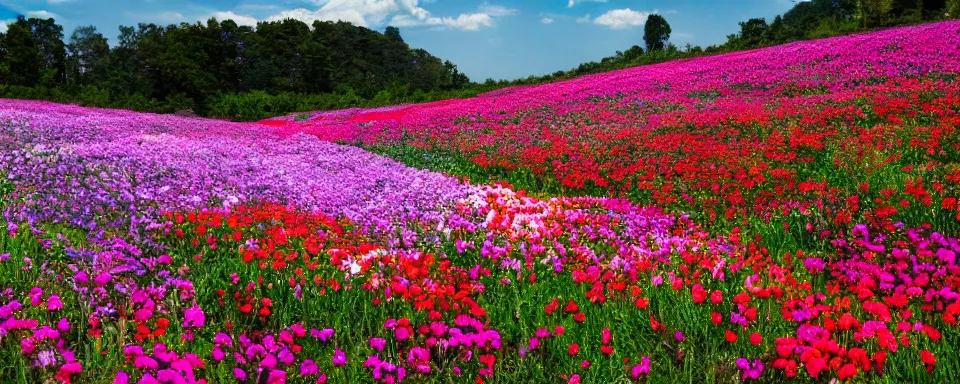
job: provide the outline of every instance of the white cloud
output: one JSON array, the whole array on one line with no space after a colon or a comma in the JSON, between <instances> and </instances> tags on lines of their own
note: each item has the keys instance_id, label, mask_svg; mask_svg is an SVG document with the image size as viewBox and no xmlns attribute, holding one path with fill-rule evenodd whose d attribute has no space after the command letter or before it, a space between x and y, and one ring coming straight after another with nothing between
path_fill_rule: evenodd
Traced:
<instances>
[{"instance_id":1,"label":"white cloud","mask_svg":"<svg viewBox=\"0 0 960 384\"><path fill-rule=\"evenodd\" d=\"M237 25L252 26L256 26L258 20L255 18L250 16L237 14L231 11L225 12L215 12L206 17L206 19L213 17L220 21L233 20Z\"/></svg>"},{"instance_id":2,"label":"white cloud","mask_svg":"<svg viewBox=\"0 0 960 384\"><path fill-rule=\"evenodd\" d=\"M589 14L587 14L582 17L576 19L576 22L579 23L587 23L591 22L591 15Z\"/></svg>"},{"instance_id":3,"label":"white cloud","mask_svg":"<svg viewBox=\"0 0 960 384\"><path fill-rule=\"evenodd\" d=\"M40 10L36 11L29 11L25 13L28 18L32 18L45 19L52 18L56 19L59 18L59 15L45 10Z\"/></svg>"},{"instance_id":4,"label":"white cloud","mask_svg":"<svg viewBox=\"0 0 960 384\"><path fill-rule=\"evenodd\" d=\"M653 12L639 11L635 11L628 8L620 9L612 10L598 17L594 21L595 24L602 25L615 29L622 29L644 25L647 19Z\"/></svg>"},{"instance_id":5,"label":"white cloud","mask_svg":"<svg viewBox=\"0 0 960 384\"><path fill-rule=\"evenodd\" d=\"M451 17L443 17L443 24L449 27L470 31L476 31L483 27L492 27L494 24L493 18L489 15L482 13L474 13L470 14L461 14L455 19Z\"/></svg>"},{"instance_id":6,"label":"white cloud","mask_svg":"<svg viewBox=\"0 0 960 384\"><path fill-rule=\"evenodd\" d=\"M601 3L605 3L609 0L569 0L568 3L568 8L572 8L574 7L576 3L592 2Z\"/></svg>"},{"instance_id":7,"label":"white cloud","mask_svg":"<svg viewBox=\"0 0 960 384\"><path fill-rule=\"evenodd\" d=\"M492 5L485 3L480 6L480 12L488 15L492 17L498 17L515 15L519 12L517 9L510 8L500 5Z\"/></svg>"},{"instance_id":8,"label":"white cloud","mask_svg":"<svg viewBox=\"0 0 960 384\"><path fill-rule=\"evenodd\" d=\"M495 25L494 18L518 14L517 10L498 5L483 3L476 13L463 13L456 17L432 15L430 11L420 6L421 1L417 0L311 0L320 7L315 10L300 8L283 11L267 18L268 22L289 18L296 19L311 25L314 20L329 21L345 21L364 27L387 25L402 27L429 26L441 27L439 29L452 28L474 31L484 27L491 27ZM431 3L434 1L422 1L422 3Z\"/></svg>"},{"instance_id":9,"label":"white cloud","mask_svg":"<svg viewBox=\"0 0 960 384\"><path fill-rule=\"evenodd\" d=\"M545 17L540 20L540 22L543 24L550 24L554 22L554 19L549 17Z\"/></svg>"},{"instance_id":10,"label":"white cloud","mask_svg":"<svg viewBox=\"0 0 960 384\"><path fill-rule=\"evenodd\" d=\"M4 33L6 32L8 28L8 24L7 21L0 21L0 33Z\"/></svg>"}]
</instances>

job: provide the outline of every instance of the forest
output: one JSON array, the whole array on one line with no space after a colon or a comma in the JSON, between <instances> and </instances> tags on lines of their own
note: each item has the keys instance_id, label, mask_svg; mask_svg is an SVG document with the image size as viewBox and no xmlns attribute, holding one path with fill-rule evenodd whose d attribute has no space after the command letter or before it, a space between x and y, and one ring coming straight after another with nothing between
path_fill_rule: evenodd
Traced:
<instances>
[{"instance_id":1,"label":"forest","mask_svg":"<svg viewBox=\"0 0 960 384\"><path fill-rule=\"evenodd\" d=\"M570 70L512 80L473 82L454 64L405 43L398 28L389 26L381 32L343 22L315 21L311 25L291 19L258 23L255 27L242 26L230 20L165 25L143 24L121 27L114 43L94 26L79 26L66 38L63 28L53 19L18 17L0 37L0 97L77 103L81 105L226 118L234 120L254 120L295 112L374 106L467 97L504 87L545 83L595 73L672 60L763 47L794 41L848 34L859 31L945 19L960 14L960 0L814 0L797 3L792 9L768 22L762 17L740 22L740 32L727 36L726 43L707 47L691 46L678 47L670 42L670 26L663 16L654 14L644 27L643 46L636 45L595 62L584 63Z\"/></svg>"}]
</instances>

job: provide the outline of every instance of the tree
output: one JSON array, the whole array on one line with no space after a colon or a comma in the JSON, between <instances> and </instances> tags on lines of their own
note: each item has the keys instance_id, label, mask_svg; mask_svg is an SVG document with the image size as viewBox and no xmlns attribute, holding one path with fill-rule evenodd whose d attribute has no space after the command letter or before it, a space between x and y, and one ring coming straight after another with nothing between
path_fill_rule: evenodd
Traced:
<instances>
[{"instance_id":1,"label":"tree","mask_svg":"<svg viewBox=\"0 0 960 384\"><path fill-rule=\"evenodd\" d=\"M648 18L645 24L644 31L644 39L647 51L663 51L672 31L670 26L662 15L652 14Z\"/></svg>"},{"instance_id":2,"label":"tree","mask_svg":"<svg viewBox=\"0 0 960 384\"><path fill-rule=\"evenodd\" d=\"M739 22L739 26L742 28L739 36L743 45L750 48L762 45L764 36L768 29L768 26L764 18L753 18L745 22Z\"/></svg>"},{"instance_id":3,"label":"tree","mask_svg":"<svg viewBox=\"0 0 960 384\"><path fill-rule=\"evenodd\" d=\"M384 35L394 41L403 43L404 41L401 36L400 33L399 29L396 27L391 26L387 26L385 30Z\"/></svg>"},{"instance_id":4,"label":"tree","mask_svg":"<svg viewBox=\"0 0 960 384\"><path fill-rule=\"evenodd\" d=\"M107 39L97 31L95 26L78 26L71 35L67 49L69 53L68 66L68 82L84 85L95 84L105 80L109 73L110 66L109 62L110 56L110 49Z\"/></svg>"},{"instance_id":5,"label":"tree","mask_svg":"<svg viewBox=\"0 0 960 384\"><path fill-rule=\"evenodd\" d=\"M868 28L883 25L886 21L888 15L893 8L893 0L860 0L860 4L862 16L863 27Z\"/></svg>"},{"instance_id":6,"label":"tree","mask_svg":"<svg viewBox=\"0 0 960 384\"><path fill-rule=\"evenodd\" d=\"M66 51L63 39L63 28L51 18L45 19L33 18L25 19L19 16L17 23L22 25L30 31L34 46L40 54L40 77L39 81L43 86L54 87L66 83Z\"/></svg>"},{"instance_id":7,"label":"tree","mask_svg":"<svg viewBox=\"0 0 960 384\"><path fill-rule=\"evenodd\" d=\"M951 17L956 18L960 17L960 0L946 0L945 12Z\"/></svg>"},{"instance_id":8,"label":"tree","mask_svg":"<svg viewBox=\"0 0 960 384\"><path fill-rule=\"evenodd\" d=\"M8 69L8 81L10 84L30 87L37 85L40 79L40 73L42 61L41 53L36 46L35 42L25 19L21 16L15 22L8 26L5 41L7 51L6 56L6 61Z\"/></svg>"}]
</instances>

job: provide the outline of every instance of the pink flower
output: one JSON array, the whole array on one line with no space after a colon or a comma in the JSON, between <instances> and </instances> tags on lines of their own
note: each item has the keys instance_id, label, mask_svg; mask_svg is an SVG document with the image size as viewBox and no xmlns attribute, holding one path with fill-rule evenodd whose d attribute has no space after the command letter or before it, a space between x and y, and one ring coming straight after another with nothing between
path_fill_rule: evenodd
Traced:
<instances>
[{"instance_id":1,"label":"pink flower","mask_svg":"<svg viewBox=\"0 0 960 384\"><path fill-rule=\"evenodd\" d=\"M301 364L300 369L300 375L303 376L314 375L319 373L319 368L313 360L307 359Z\"/></svg>"},{"instance_id":2,"label":"pink flower","mask_svg":"<svg viewBox=\"0 0 960 384\"><path fill-rule=\"evenodd\" d=\"M650 358L645 356L641 359L641 363L634 366L631 370L631 374L634 379L638 379L641 375L645 375L649 374L650 370Z\"/></svg>"},{"instance_id":3,"label":"pink flower","mask_svg":"<svg viewBox=\"0 0 960 384\"><path fill-rule=\"evenodd\" d=\"M410 334L409 330L405 327L399 327L395 329L395 336L399 342L406 339L409 338Z\"/></svg>"},{"instance_id":4,"label":"pink flower","mask_svg":"<svg viewBox=\"0 0 960 384\"><path fill-rule=\"evenodd\" d=\"M324 342L327 342L330 338L334 336L335 332L334 329L328 328L321 330L317 330L315 329L311 330L311 336Z\"/></svg>"},{"instance_id":5,"label":"pink flower","mask_svg":"<svg viewBox=\"0 0 960 384\"><path fill-rule=\"evenodd\" d=\"M338 348L337 348L332 359L332 362L334 366L336 366L340 367L346 365L347 359L344 352Z\"/></svg>"},{"instance_id":6,"label":"pink flower","mask_svg":"<svg viewBox=\"0 0 960 384\"><path fill-rule=\"evenodd\" d=\"M47 302L47 309L50 311L61 309L64 305L58 295L52 295L48 297Z\"/></svg>"},{"instance_id":7,"label":"pink flower","mask_svg":"<svg viewBox=\"0 0 960 384\"><path fill-rule=\"evenodd\" d=\"M134 361L134 366L139 369L151 369L155 370L159 367L157 361L149 357L145 356L138 356Z\"/></svg>"},{"instance_id":8,"label":"pink flower","mask_svg":"<svg viewBox=\"0 0 960 384\"><path fill-rule=\"evenodd\" d=\"M69 321L65 318L61 318L57 324L57 328L61 333L65 333L70 331L71 327Z\"/></svg>"},{"instance_id":9,"label":"pink flower","mask_svg":"<svg viewBox=\"0 0 960 384\"><path fill-rule=\"evenodd\" d=\"M286 382L286 372L281 370L271 370L267 379L267 384L281 384Z\"/></svg>"},{"instance_id":10,"label":"pink flower","mask_svg":"<svg viewBox=\"0 0 960 384\"><path fill-rule=\"evenodd\" d=\"M242 381L246 380L247 376L246 372L239 368L234 368L233 372L236 379Z\"/></svg>"},{"instance_id":11,"label":"pink flower","mask_svg":"<svg viewBox=\"0 0 960 384\"><path fill-rule=\"evenodd\" d=\"M371 338L369 342L369 345L373 348L377 349L379 351L383 351L384 348L386 343L386 340L381 338Z\"/></svg>"},{"instance_id":12,"label":"pink flower","mask_svg":"<svg viewBox=\"0 0 960 384\"><path fill-rule=\"evenodd\" d=\"M122 371L118 371L113 382L113 384L128 384L129 380L129 375L126 373Z\"/></svg>"},{"instance_id":13,"label":"pink flower","mask_svg":"<svg viewBox=\"0 0 960 384\"><path fill-rule=\"evenodd\" d=\"M104 273L98 276L94 279L94 283L97 285L102 287L107 285L112 279L112 277L109 273L105 272Z\"/></svg>"},{"instance_id":14,"label":"pink flower","mask_svg":"<svg viewBox=\"0 0 960 384\"><path fill-rule=\"evenodd\" d=\"M205 315L201 308L195 306L191 308L186 310L184 316L185 319L183 325L185 327L193 327L200 328L204 326L205 320Z\"/></svg>"}]
</instances>

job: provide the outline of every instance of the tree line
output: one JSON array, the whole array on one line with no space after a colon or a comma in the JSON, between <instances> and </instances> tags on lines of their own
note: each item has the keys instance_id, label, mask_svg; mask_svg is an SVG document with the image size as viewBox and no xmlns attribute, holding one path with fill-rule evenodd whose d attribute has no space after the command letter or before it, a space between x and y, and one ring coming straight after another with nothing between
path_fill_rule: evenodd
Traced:
<instances>
[{"instance_id":1,"label":"tree line","mask_svg":"<svg viewBox=\"0 0 960 384\"><path fill-rule=\"evenodd\" d=\"M254 120L294 112L384 105L466 97L509 86L537 84L640 65L780 44L792 41L840 35L868 29L916 23L960 16L960 0L816 0L798 2L792 9L770 21L758 17L739 23L740 32L729 35L725 43L704 48L689 45L678 47L670 42L671 28L664 16L653 13L644 25L643 46L637 45L599 61L584 63L571 70L507 81L488 79L482 83L473 82L452 63L405 44L398 28L388 26L382 33L345 22L313 22L310 26L298 20L259 22L255 27L241 26L231 20L159 25L120 26L116 43L111 47L106 37L93 26L80 26L64 41L63 28L52 19L18 17L0 37L0 97L49 100L95 106L169 113L180 112L239 120Z\"/></svg>"},{"instance_id":2,"label":"tree line","mask_svg":"<svg viewBox=\"0 0 960 384\"><path fill-rule=\"evenodd\" d=\"M293 19L258 23L255 28L237 25L234 21L210 19L205 23L170 25L140 24L136 27L121 25L116 43L112 48L107 38L93 26L78 26L65 42L63 28L52 19L27 18L20 16L0 37L0 91L3 95L24 98L75 100L87 104L165 112L190 110L198 114L253 119L272 113L289 112L263 106L273 111L255 111L247 116L237 116L247 104L262 102L264 98L283 96L289 100L303 99L315 105L282 107L327 109L352 106L375 100L391 102L401 98L428 100L431 93L441 94L463 89L470 84L469 78L450 62L441 60L422 49L414 49L406 44L397 28L389 27L382 33L343 22L314 22L312 26ZM305 95L324 96L309 98L297 97Z\"/></svg>"}]
</instances>

